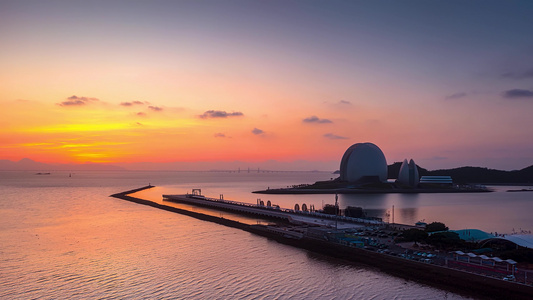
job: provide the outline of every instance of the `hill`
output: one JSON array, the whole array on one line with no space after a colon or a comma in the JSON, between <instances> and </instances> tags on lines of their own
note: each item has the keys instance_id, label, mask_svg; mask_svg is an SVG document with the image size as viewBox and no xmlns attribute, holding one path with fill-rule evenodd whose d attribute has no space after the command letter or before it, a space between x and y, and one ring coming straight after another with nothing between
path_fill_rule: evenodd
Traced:
<instances>
[{"instance_id":1,"label":"hill","mask_svg":"<svg viewBox=\"0 0 533 300\"><path fill-rule=\"evenodd\" d=\"M419 171L420 176L451 176L454 182L460 184L473 183L496 184L533 184L533 165L520 170L508 171L497 170L480 167L473 167L469 166L450 169L443 169L431 171L417 166ZM389 179L396 179L402 162L396 162L388 167Z\"/></svg>"}]
</instances>

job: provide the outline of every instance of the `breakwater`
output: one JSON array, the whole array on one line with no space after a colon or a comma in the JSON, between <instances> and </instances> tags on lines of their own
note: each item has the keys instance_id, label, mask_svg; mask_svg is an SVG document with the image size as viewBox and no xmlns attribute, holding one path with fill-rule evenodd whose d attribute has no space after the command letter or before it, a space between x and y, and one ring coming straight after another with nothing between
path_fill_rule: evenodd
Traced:
<instances>
[{"instance_id":1,"label":"breakwater","mask_svg":"<svg viewBox=\"0 0 533 300\"><path fill-rule=\"evenodd\" d=\"M497 299L533 299L533 287L504 281L499 279L491 278L448 268L418 262L363 249L356 248L307 237L296 238L292 236L288 236L281 231L272 230L269 226L261 225L250 225L227 219L165 205L151 201L130 196L129 194L153 187L152 185L141 188L111 195L116 198L165 210L239 229L275 240L279 242L325 255L368 265L390 274L403 278L476 298Z\"/></svg>"}]
</instances>

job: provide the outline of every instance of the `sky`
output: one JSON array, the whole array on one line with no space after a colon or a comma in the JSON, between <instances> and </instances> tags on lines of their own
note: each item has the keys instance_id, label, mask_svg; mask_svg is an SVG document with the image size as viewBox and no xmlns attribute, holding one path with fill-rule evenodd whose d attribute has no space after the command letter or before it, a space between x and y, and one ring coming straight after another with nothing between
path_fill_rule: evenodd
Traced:
<instances>
[{"instance_id":1,"label":"sky","mask_svg":"<svg viewBox=\"0 0 533 300\"><path fill-rule=\"evenodd\" d=\"M146 162L227 165L246 167L336 170L345 150L354 143L372 142L381 148L389 164L411 158L420 166L431 170L467 166L478 166L506 170L522 169L533 164L533 4L529 1L246 1L0 1L0 159L16 161L25 158L47 163L82 163L137 164Z\"/></svg>"}]
</instances>

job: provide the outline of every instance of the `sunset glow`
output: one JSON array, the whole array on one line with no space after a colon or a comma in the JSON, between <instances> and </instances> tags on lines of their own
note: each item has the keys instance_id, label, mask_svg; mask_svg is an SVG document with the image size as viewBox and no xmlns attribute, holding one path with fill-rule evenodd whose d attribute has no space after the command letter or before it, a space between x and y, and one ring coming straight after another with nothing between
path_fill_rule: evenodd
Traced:
<instances>
[{"instance_id":1,"label":"sunset glow","mask_svg":"<svg viewBox=\"0 0 533 300\"><path fill-rule=\"evenodd\" d=\"M533 165L533 64L531 31L533 6L529 1L446 2L416 1L410 3L373 1L153 1L129 2L1 1L0 6L0 33L3 45L0 50L0 158L15 161L26 158L48 163L97 163L122 164L146 162L226 162L239 161L268 168L268 161L286 162L306 161L309 169L336 169L344 151L355 142L372 142L382 149L389 164L411 157L422 167L433 169L470 165L511 170Z\"/></svg>"}]
</instances>

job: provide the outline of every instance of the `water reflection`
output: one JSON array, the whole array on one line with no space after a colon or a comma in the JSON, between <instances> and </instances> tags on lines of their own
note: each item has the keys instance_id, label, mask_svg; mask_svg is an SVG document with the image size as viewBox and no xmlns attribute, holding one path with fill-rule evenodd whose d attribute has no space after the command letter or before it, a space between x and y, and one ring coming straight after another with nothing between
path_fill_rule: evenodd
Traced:
<instances>
[{"instance_id":1,"label":"water reflection","mask_svg":"<svg viewBox=\"0 0 533 300\"><path fill-rule=\"evenodd\" d=\"M528 230L533 230L533 223L530 212L533 208L530 193L507 193L507 189L517 189L521 187L495 187L495 192L491 193L439 194L361 194L339 195L339 205L341 209L351 206L358 206L369 212L369 215L392 221L392 207L394 206L394 223L413 224L421 219L427 222L439 221L454 229L477 228L486 231L511 232L513 228L522 228ZM277 204L285 208L293 208L295 204L313 206L319 210L324 204L335 204L335 195L331 194L299 195L276 195L252 194L251 192L268 186L273 187L283 186L281 182L297 183L308 182L313 182L319 179L317 174L310 173L313 177L298 178L299 175L287 174L291 176L272 174L267 179L265 174L248 174L246 179L233 174L235 182L228 182L230 178L225 178L221 181L216 175L210 181L199 175L193 178L203 178L200 183L191 184L189 178L184 182L182 177L175 179L178 184L164 186L160 184L161 190L152 192L154 198L161 199L161 193L176 194L190 192L191 188L198 187L202 188L202 193L211 197L217 197L222 193L226 199L250 203L256 203L257 198ZM201 173L202 176L213 175L210 173ZM250 180L257 175L257 181ZM223 177L232 177L227 174Z\"/></svg>"},{"instance_id":2,"label":"water reflection","mask_svg":"<svg viewBox=\"0 0 533 300\"><path fill-rule=\"evenodd\" d=\"M420 220L419 211L420 202L421 197L420 194L347 194L345 195L340 195L339 206L343 208L350 206L362 207L368 216L380 218L386 222L391 222L409 224L413 224Z\"/></svg>"},{"instance_id":3,"label":"water reflection","mask_svg":"<svg viewBox=\"0 0 533 300\"><path fill-rule=\"evenodd\" d=\"M354 206L362 207L363 209L380 207L384 207L388 194L344 194L339 196L339 204L341 207Z\"/></svg>"},{"instance_id":4,"label":"water reflection","mask_svg":"<svg viewBox=\"0 0 533 300\"><path fill-rule=\"evenodd\" d=\"M415 206L410 208L403 208L399 209L400 220L397 219L396 218L395 222L402 223L412 225L421 219L418 215L418 210Z\"/></svg>"}]
</instances>

